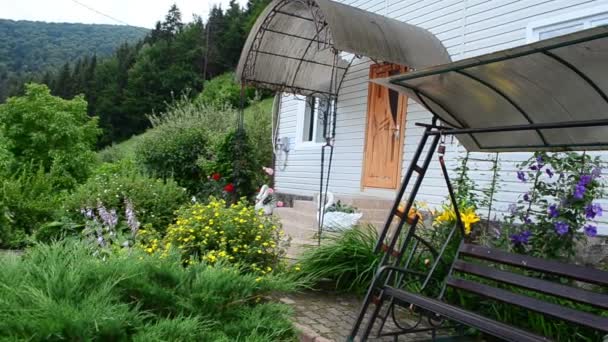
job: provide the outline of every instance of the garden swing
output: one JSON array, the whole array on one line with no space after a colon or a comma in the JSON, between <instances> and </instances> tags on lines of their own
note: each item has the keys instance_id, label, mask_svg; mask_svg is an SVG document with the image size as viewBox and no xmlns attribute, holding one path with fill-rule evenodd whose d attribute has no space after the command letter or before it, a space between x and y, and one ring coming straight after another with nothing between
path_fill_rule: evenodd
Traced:
<instances>
[{"instance_id":1,"label":"garden swing","mask_svg":"<svg viewBox=\"0 0 608 342\"><path fill-rule=\"evenodd\" d=\"M434 340L438 330L471 327L491 336L508 341L548 341L548 338L482 315L445 301L446 291L471 294L596 331L597 336L608 333L608 317L561 305L547 298L559 298L603 310L608 310L608 272L596 269L528 256L476 245L467 240L457 201L445 163L444 136L457 136L466 150L484 152L605 150L608 144L608 26L603 26L516 48L384 79L375 82L407 94L433 114L432 123L416 123L423 132L388 218L375 247L375 253L383 253L375 276L366 295L349 337L349 341L368 339L373 329L377 329L376 337L392 337L396 342L401 335L429 332ZM409 214L436 151L456 221L437 251L418 231L419 216ZM412 260L424 250L432 257L426 270L412 268ZM406 311L418 318L412 323L402 322L400 311ZM542 296L527 296L514 289L533 291ZM452 255L446 255L450 244L458 246ZM584 289L570 285L576 282L589 284ZM567 284L551 281L552 277L567 280ZM600 288L604 293L590 290L590 285ZM437 285L433 291L429 290L431 282ZM404 198L406 204L404 209L399 208ZM387 327L391 318L392 328Z\"/></svg>"}]
</instances>

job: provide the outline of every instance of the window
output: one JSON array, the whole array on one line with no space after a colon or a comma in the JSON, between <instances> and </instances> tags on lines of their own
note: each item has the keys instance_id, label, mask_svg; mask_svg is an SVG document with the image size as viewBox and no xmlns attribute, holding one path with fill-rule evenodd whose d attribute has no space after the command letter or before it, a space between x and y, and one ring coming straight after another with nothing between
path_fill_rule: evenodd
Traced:
<instances>
[{"instance_id":1,"label":"window","mask_svg":"<svg viewBox=\"0 0 608 342\"><path fill-rule=\"evenodd\" d=\"M333 108L331 105L329 100L310 96L305 98L301 98L302 102L299 113L297 129L297 142L302 146L315 146L325 142L324 134L325 118L331 119L332 117L331 112ZM331 129L330 124L327 129Z\"/></svg>"},{"instance_id":2,"label":"window","mask_svg":"<svg viewBox=\"0 0 608 342\"><path fill-rule=\"evenodd\" d=\"M527 39L529 43L562 35L602 25L608 24L608 5L596 6L577 11L567 13L530 23L527 28Z\"/></svg>"}]
</instances>

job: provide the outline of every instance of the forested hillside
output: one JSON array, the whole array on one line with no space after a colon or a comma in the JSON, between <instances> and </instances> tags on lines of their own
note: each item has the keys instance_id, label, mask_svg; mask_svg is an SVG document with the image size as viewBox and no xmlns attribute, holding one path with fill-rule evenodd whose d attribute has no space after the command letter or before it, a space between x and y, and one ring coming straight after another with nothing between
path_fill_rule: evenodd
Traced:
<instances>
[{"instance_id":1,"label":"forested hillside","mask_svg":"<svg viewBox=\"0 0 608 342\"><path fill-rule=\"evenodd\" d=\"M104 131L97 146L103 146L124 140L143 131L150 126L146 115L162 112L167 105L182 97L195 98L203 89L205 80L234 70L239 59L241 50L250 28L269 0L250 0L244 9L235 0L225 9L214 7L206 21L199 17L188 23L183 22L180 10L175 5L171 7L165 18L157 23L154 29L139 41L121 44L109 57L88 55L72 61L67 58L59 69L39 75L33 81L46 84L54 95L69 99L79 94L84 94L90 115L98 116L100 125ZM18 89L9 95L20 93Z\"/></svg>"},{"instance_id":2,"label":"forested hillside","mask_svg":"<svg viewBox=\"0 0 608 342\"><path fill-rule=\"evenodd\" d=\"M117 47L126 42L134 43L144 37L150 31L144 28L114 25L103 25L17 21L0 19L0 103L14 86L20 86L21 80L55 68L61 67L65 62L71 62L88 55L96 55L100 57L111 55Z\"/></svg>"}]
</instances>

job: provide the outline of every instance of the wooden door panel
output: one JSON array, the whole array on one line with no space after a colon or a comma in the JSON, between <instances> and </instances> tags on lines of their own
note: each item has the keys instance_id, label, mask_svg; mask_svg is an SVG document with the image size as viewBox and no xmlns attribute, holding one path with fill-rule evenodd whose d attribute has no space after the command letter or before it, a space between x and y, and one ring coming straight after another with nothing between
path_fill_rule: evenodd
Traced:
<instances>
[{"instance_id":1,"label":"wooden door panel","mask_svg":"<svg viewBox=\"0 0 608 342\"><path fill-rule=\"evenodd\" d=\"M368 105L365 146L363 185L367 187L388 188L393 189L397 187L400 177L403 146L405 117L406 113L407 98L392 90L370 82L368 93ZM375 64L370 67L370 79L385 77L405 72L405 67L392 64Z\"/></svg>"}]
</instances>

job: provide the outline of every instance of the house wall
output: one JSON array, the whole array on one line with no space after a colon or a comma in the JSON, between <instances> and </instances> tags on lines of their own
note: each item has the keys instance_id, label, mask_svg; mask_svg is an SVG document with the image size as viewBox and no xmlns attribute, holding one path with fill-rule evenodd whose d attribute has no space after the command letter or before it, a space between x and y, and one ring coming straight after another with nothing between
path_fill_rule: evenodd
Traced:
<instances>
[{"instance_id":1,"label":"house wall","mask_svg":"<svg viewBox=\"0 0 608 342\"><path fill-rule=\"evenodd\" d=\"M418 0L342 0L347 4L394 18L429 30L443 42L454 61L526 44L527 35L526 28L530 22L562 15L592 7L608 5L608 0L594 1L574 0ZM339 96L334 159L330 181L330 191L339 194L393 198L395 192L361 188L361 182L367 107L368 77L370 61L364 59L355 61L346 76ZM295 144L297 114L301 107L300 101L292 96L284 95L282 99L278 137L290 137L290 150L285 169L277 168L275 181L277 190L284 193L303 195L312 195L319 192L320 146L300 148ZM529 189L529 185L520 183L516 177L516 164L529 158L529 153L503 153L498 156L500 163L500 190L496 195L495 207L490 216L502 215L508 206ZM411 99L408 104L403 161L403 173L409 164L423 130L415 126L416 122L430 122L431 114ZM417 198L427 202L432 206L439 206L445 198L446 191L438 163L434 160ZM496 154L472 153L469 174L480 190L489 184L492 174L489 169ZM451 170L455 169L457 156L465 150L449 137L446 159ZM600 228L602 233L608 234L608 226L605 221ZM601 200L603 207L608 209L608 200Z\"/></svg>"}]
</instances>

